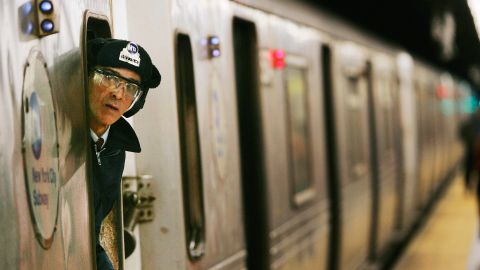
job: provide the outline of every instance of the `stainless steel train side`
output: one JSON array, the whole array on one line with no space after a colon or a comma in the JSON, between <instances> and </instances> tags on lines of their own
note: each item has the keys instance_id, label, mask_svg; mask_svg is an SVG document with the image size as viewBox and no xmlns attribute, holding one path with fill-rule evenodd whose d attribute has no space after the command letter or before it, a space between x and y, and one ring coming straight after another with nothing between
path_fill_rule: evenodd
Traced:
<instances>
[{"instance_id":1,"label":"stainless steel train side","mask_svg":"<svg viewBox=\"0 0 480 270\"><path fill-rule=\"evenodd\" d=\"M474 93L467 90L468 94L464 97L461 87L455 86L460 83L449 75L416 60L415 67L415 75L414 79L415 83L418 138L417 147L419 164L418 169L417 202L417 206L420 210L426 205L431 197L438 189L445 179L458 164L462 157L461 143L458 135L460 124L464 121L466 112L471 113L471 106L460 105Z\"/></svg>"},{"instance_id":2,"label":"stainless steel train side","mask_svg":"<svg viewBox=\"0 0 480 270\"><path fill-rule=\"evenodd\" d=\"M414 85L413 80L414 74L412 71L414 67L414 63L411 56L402 51L396 58L397 68L399 83L399 99L400 103L399 110L400 126L401 144L400 157L399 159L402 165L400 173L401 177L400 200L400 217L398 225L400 233L405 233L417 216L417 207L415 198L416 194L417 172L417 126L415 99Z\"/></svg>"},{"instance_id":3,"label":"stainless steel train side","mask_svg":"<svg viewBox=\"0 0 480 270\"><path fill-rule=\"evenodd\" d=\"M279 4L272 1L197 1L177 0L161 2L149 1L140 6L127 1L128 36L153 50L154 61L158 62L165 74L164 89L149 96L157 106L145 108L145 113L135 117L135 125L146 148L135 160L138 174L152 174L157 181L153 191L159 197L155 203L156 221L140 226L141 264L144 268L201 269L251 268L258 269L315 269L327 267L329 258L336 257L340 263L329 263L341 269L352 269L382 260L383 255L412 225L447 171L458 161L458 157L446 158L435 154L443 148L426 145L425 132L434 132L422 124L435 118L437 134L449 129L447 136L436 138L436 145L445 145L455 129L436 111L435 88L438 72L415 61L407 54L325 13L305 9L292 2ZM181 105L182 85L179 81L186 78L194 82L188 95L193 95L195 118L200 156L195 162L201 165L201 192L205 222L205 253L199 258L191 258L189 236L186 193L181 191L188 185L182 172L182 135ZM244 170L244 137L246 133L241 115L248 114L259 141L252 142L253 153L262 153L253 169L263 177L244 179L252 173ZM332 92L336 110L326 116L324 105L325 77L324 52L322 46L331 49ZM326 118L332 117L337 138L336 159L328 164ZM297 101L304 105L296 119L291 118L295 107L289 95L289 76L297 77L296 84L300 85ZM179 42L187 46L185 53L191 55L191 77L182 77L179 67ZM257 216L256 229L248 228L248 212L248 199L258 202L264 216ZM251 80L253 103L242 105L238 80ZM298 152L291 139L298 134L291 124L296 121L305 131L296 142L307 147L302 163L298 163ZM286 53L286 70L272 67L271 50L280 49ZM209 59L205 45L212 36L220 40L221 56ZM306 175L311 187L295 194L295 175L299 170ZM330 181L337 181L340 198L337 209L332 209ZM249 32L240 36L253 44L238 47L235 42L237 32ZM331 216L341 216L340 228L331 228ZM237 64L243 60L258 74L246 76L248 67ZM260 248L251 251L248 241L257 240ZM337 179L329 179L331 169L340 171ZM259 258L264 262L248 262L248 256ZM219 150L228 152L227 157L218 157ZM425 90L418 93L419 79ZM225 139L224 144L214 141L220 137ZM240 51L250 46L248 54ZM424 103L431 103L429 113ZM258 187L250 181L261 181ZM212 117L219 121L215 128ZM331 236L335 232L340 232L340 237ZM302 11L302 17L293 11Z\"/></svg>"},{"instance_id":4,"label":"stainless steel train side","mask_svg":"<svg viewBox=\"0 0 480 270\"><path fill-rule=\"evenodd\" d=\"M366 260L368 253L369 231L372 213L372 209L371 168L369 131L368 102L369 86L371 79L367 69L367 57L365 49L354 43L345 41L335 48L334 70L333 70L335 86L333 96L334 107L335 127L337 134L337 168L339 176L337 180L340 194L340 224L341 228L340 239L340 269L352 269L357 267Z\"/></svg>"},{"instance_id":5,"label":"stainless steel train side","mask_svg":"<svg viewBox=\"0 0 480 270\"><path fill-rule=\"evenodd\" d=\"M141 264L144 269L242 269L246 268L241 197L237 128L236 124L235 97L232 60L231 13L228 2L184 1L148 1L141 4L127 2L128 36L152 51L153 62L158 63L163 76L161 91L151 93L148 100L157 106L149 106L133 120L143 146L142 154L136 158L137 173L154 175L153 191L157 199L154 204L156 219L148 224L142 224L140 228ZM206 55L207 47L202 41L208 42L208 38L217 38L220 43L221 57L211 59ZM194 163L198 164L197 171L200 176L195 179L184 172ZM191 149L183 149L182 144L187 143L181 137L192 138ZM194 186L197 179L201 179L200 185L185 193L185 185ZM192 220L198 217L204 221L204 225L196 224ZM204 205L192 205L192 194L199 197L193 202ZM196 238L194 231L198 229L202 235ZM192 216L191 210L196 211L196 217ZM194 155L193 148L198 148L198 152ZM193 77L186 77L191 70Z\"/></svg>"},{"instance_id":6,"label":"stainless steel train side","mask_svg":"<svg viewBox=\"0 0 480 270\"><path fill-rule=\"evenodd\" d=\"M17 24L23 2L0 0L0 11L3 35L0 41L0 110L7 121L0 121L0 175L2 182L0 197L5 200L0 212L1 243L9 245L0 254L8 269L93 269L95 260L88 190L87 128L85 124L84 54L82 50L89 26L84 13L94 14L90 34L128 38L145 47L162 74L162 86L150 92L144 109L132 121L142 146L142 154L127 156L126 178L152 177L153 221L138 224L134 233L138 238L135 252L124 264L120 245L119 269L282 269L357 269L379 263L394 244L408 232L445 178L460 160L461 150L456 133L459 124L469 113L459 111L458 103L471 95L468 85L414 58L402 50L364 32L323 11L309 9L294 1L238 0L105 1L81 0L59 1L60 32L40 39L24 40ZM36 198L29 188L39 185L30 175L39 150L27 139L38 139L43 121L57 124L59 187L51 187L50 198L58 198L58 205L36 217ZM45 120L49 107L38 113L31 101L35 93L44 91L51 87L51 108L55 108L55 116ZM53 238L45 237L41 225L51 224L54 216ZM33 74L27 63L34 63L39 69Z\"/></svg>"},{"instance_id":7,"label":"stainless steel train side","mask_svg":"<svg viewBox=\"0 0 480 270\"><path fill-rule=\"evenodd\" d=\"M262 139L264 150L265 182L266 186L264 196L266 201L267 219L265 223L268 233L268 252L270 269L323 269L327 268L328 219L329 219L326 183L327 177L324 134L323 102L321 74L321 44L328 40L313 28L297 24L279 17L240 6L236 6L235 16L255 24L258 36L259 72L259 96L260 102ZM285 53L285 68L279 67L275 68L272 62L276 48Z\"/></svg>"},{"instance_id":8,"label":"stainless steel train side","mask_svg":"<svg viewBox=\"0 0 480 270\"><path fill-rule=\"evenodd\" d=\"M435 166L435 144L436 140L435 131L438 120L437 117L437 103L435 99L435 88L437 84L435 74L429 69L417 61L415 68L415 78L417 113L419 136L418 153L419 159L418 182L417 194L416 198L419 209L425 206L429 200L436 173Z\"/></svg>"},{"instance_id":9,"label":"stainless steel train side","mask_svg":"<svg viewBox=\"0 0 480 270\"><path fill-rule=\"evenodd\" d=\"M28 1L0 1L2 29L0 67L0 101L3 118L0 138L0 168L2 208L0 212L2 235L0 241L4 247L0 253L0 257L6 269L82 269L94 267L94 262L87 174L87 138L84 79L82 46L86 35L85 11L89 10L106 16L110 15L110 1L86 1L55 1L55 11L58 16L59 33L40 38L28 34L32 29L27 17L36 8Z\"/></svg>"},{"instance_id":10,"label":"stainless steel train side","mask_svg":"<svg viewBox=\"0 0 480 270\"><path fill-rule=\"evenodd\" d=\"M128 36L151 49L161 44L158 50L153 49L153 58L164 70L164 81L168 85L158 93L151 93L149 99L160 106L146 107L143 113L134 118L135 126L145 147L143 153L136 158L137 174L151 174L157 180L153 188L158 199L155 203L156 218L153 223L140 225L141 267L162 267L176 269L229 269L246 267L242 204L240 182L237 115L243 111L236 111L235 81L243 78L234 78L232 25L235 17L250 20L257 25L260 61L266 62L267 68L265 76L272 76L272 85L262 86L260 90L262 94L263 123L269 123L264 141L273 152L268 154L270 190L264 196L274 195L269 212L273 214L271 237L274 243L271 248L272 256L276 258L272 264L273 268L293 269L303 260L308 269L322 265L326 266L327 227L328 219L326 208L325 170L320 166L323 162L321 130L323 126L321 115L317 113L309 113L309 134L315 151L311 151L312 158L311 175L316 197L306 202L305 206L295 206L291 196L288 159L287 121L286 117L272 118L272 114L285 114L286 107L285 84L281 71L276 71L268 67L268 49L278 47L287 51L288 55L286 61L299 66L307 75L309 109L317 111L322 100L319 90L319 62L310 62L305 52L319 48L318 35L314 30L296 26L295 24L253 9L235 5L227 1L207 2L176 1L163 5L152 1L134 9L132 3L127 3ZM171 59L169 55L176 55L179 34L189 37L192 49L197 113L201 154L206 236L205 243L205 255L199 260L190 257L186 241L188 237L185 221L185 210L178 206L186 203L182 191L181 155L177 152L181 147L177 130L177 120L182 121L177 114L179 104L175 97L181 94L180 86L171 84L181 75L171 72L179 59ZM221 57L212 60L206 59L202 54L206 48L201 45L202 40L214 34L221 42ZM298 29L304 33L301 42L292 42ZM278 159L282 159L284 172L278 170ZM286 34L280 25L284 25L290 29ZM276 38L269 38L267 32L275 33ZM219 151L226 151L225 156L219 155ZM150 20L156 17L163 18L158 21ZM164 16L154 15L160 11ZM276 188L284 186L281 192ZM223 141L216 142L220 136ZM161 237L153 237L159 233Z\"/></svg>"},{"instance_id":11,"label":"stainless steel train side","mask_svg":"<svg viewBox=\"0 0 480 270\"><path fill-rule=\"evenodd\" d=\"M373 197L375 201L374 206L373 224L371 231L371 243L370 258L374 260L382 257L382 253L390 247L395 238L393 237L398 226L400 215L399 206L401 194L399 191L401 186L400 179L401 162L399 153L401 141L397 137L401 137L399 117L395 117L399 112L399 83L395 62L395 58L391 55L379 54L372 59L372 83L370 93L370 100L369 105L371 123L372 122L370 134L372 149L373 192L376 193Z\"/></svg>"}]
</instances>

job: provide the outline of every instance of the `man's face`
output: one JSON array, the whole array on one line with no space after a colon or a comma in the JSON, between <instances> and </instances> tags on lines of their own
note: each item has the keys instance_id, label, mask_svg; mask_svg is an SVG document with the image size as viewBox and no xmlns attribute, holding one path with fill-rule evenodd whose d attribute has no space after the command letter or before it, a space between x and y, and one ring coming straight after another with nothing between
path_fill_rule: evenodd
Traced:
<instances>
[{"instance_id":1,"label":"man's face","mask_svg":"<svg viewBox=\"0 0 480 270\"><path fill-rule=\"evenodd\" d=\"M90 127L94 132L101 131L105 131L108 126L116 122L128 109L132 103L134 99L127 97L123 82L118 88L112 87L107 87L101 83L99 79L101 75L95 74L95 72L90 76L89 87L90 85L89 97ZM101 69L106 70L125 78L135 81L140 82L140 77L137 73L125 68L102 67Z\"/></svg>"}]
</instances>

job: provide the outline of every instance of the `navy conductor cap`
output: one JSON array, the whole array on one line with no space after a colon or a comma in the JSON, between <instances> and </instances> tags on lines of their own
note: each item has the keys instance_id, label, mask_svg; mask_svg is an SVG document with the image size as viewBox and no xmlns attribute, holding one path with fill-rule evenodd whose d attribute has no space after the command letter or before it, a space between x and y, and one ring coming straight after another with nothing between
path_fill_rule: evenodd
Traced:
<instances>
[{"instance_id":1,"label":"navy conductor cap","mask_svg":"<svg viewBox=\"0 0 480 270\"><path fill-rule=\"evenodd\" d=\"M87 61L89 70L92 70L95 66L99 66L119 68L125 68L135 72L141 77L141 86L143 93L141 97L133 106L130 110L124 113L124 117L130 117L140 110L143 106L149 89L158 87L161 80L161 76L158 70L152 62L150 57L144 48L133 42L125 40L115 39L96 38L88 41L87 44Z\"/></svg>"}]
</instances>

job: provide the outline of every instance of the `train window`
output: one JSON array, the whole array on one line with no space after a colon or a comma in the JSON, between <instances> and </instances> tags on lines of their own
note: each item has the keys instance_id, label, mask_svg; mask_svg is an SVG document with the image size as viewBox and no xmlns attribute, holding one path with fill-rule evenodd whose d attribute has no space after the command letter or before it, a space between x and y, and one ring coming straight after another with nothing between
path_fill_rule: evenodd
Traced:
<instances>
[{"instance_id":1,"label":"train window","mask_svg":"<svg viewBox=\"0 0 480 270\"><path fill-rule=\"evenodd\" d=\"M393 113L393 85L389 77L384 77L380 80L378 92L380 99L380 104L381 112L379 116L380 118L383 137L380 140L381 146L380 150L385 154L387 152L393 150Z\"/></svg>"},{"instance_id":2,"label":"train window","mask_svg":"<svg viewBox=\"0 0 480 270\"><path fill-rule=\"evenodd\" d=\"M367 83L364 77L349 77L347 80L346 102L347 112L347 134L348 138L347 143L349 161L350 175L350 179L356 180L363 175L366 171L365 141L364 134L363 115L363 105L364 93L366 93L367 87Z\"/></svg>"},{"instance_id":3,"label":"train window","mask_svg":"<svg viewBox=\"0 0 480 270\"><path fill-rule=\"evenodd\" d=\"M314 194L312 185L312 181L310 171L310 167L308 125L307 87L305 69L289 65L285 70L286 88L288 111L289 151L290 149L290 173L293 187L294 201L296 205L300 205L312 198Z\"/></svg>"},{"instance_id":4,"label":"train window","mask_svg":"<svg viewBox=\"0 0 480 270\"><path fill-rule=\"evenodd\" d=\"M97 14L89 12L85 15L88 17L86 21L86 31L84 34L86 41L95 38L111 38L111 31L109 23L107 17Z\"/></svg>"},{"instance_id":5,"label":"train window","mask_svg":"<svg viewBox=\"0 0 480 270\"><path fill-rule=\"evenodd\" d=\"M180 140L181 162L185 223L187 252L190 260L194 261L198 260L204 255L205 249L205 222L203 200L203 187L201 155L197 115L194 72L192 48L189 36L184 34L177 34L176 43L176 72L177 98Z\"/></svg>"}]
</instances>

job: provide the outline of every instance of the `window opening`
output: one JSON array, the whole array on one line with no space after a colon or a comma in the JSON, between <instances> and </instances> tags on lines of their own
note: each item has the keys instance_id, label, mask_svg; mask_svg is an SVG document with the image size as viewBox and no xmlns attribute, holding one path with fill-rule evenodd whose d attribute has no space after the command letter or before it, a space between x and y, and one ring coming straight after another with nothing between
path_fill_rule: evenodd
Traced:
<instances>
[{"instance_id":1,"label":"window opening","mask_svg":"<svg viewBox=\"0 0 480 270\"><path fill-rule=\"evenodd\" d=\"M347 81L347 88L346 95L347 105L346 103L347 111L347 123L346 121L347 129L347 153L349 162L350 174L350 179L354 180L359 179L362 175L366 173L365 139L364 132L364 110L363 106L364 94L367 88L367 83L364 77L349 77Z\"/></svg>"},{"instance_id":2,"label":"window opening","mask_svg":"<svg viewBox=\"0 0 480 270\"><path fill-rule=\"evenodd\" d=\"M189 36L184 34L177 34L176 52L177 96L180 142L183 193L187 252L190 260L193 261L199 260L205 253L205 222L203 200L203 185L201 155L197 115L194 72L192 48Z\"/></svg>"},{"instance_id":3,"label":"window opening","mask_svg":"<svg viewBox=\"0 0 480 270\"><path fill-rule=\"evenodd\" d=\"M293 186L294 200L295 204L299 205L312 198L313 195L312 182L310 170L310 157L309 148L310 150L308 131L308 113L307 94L306 71L302 68L289 65L285 70L287 101L288 110L287 111L289 140L290 158L290 174Z\"/></svg>"}]
</instances>

